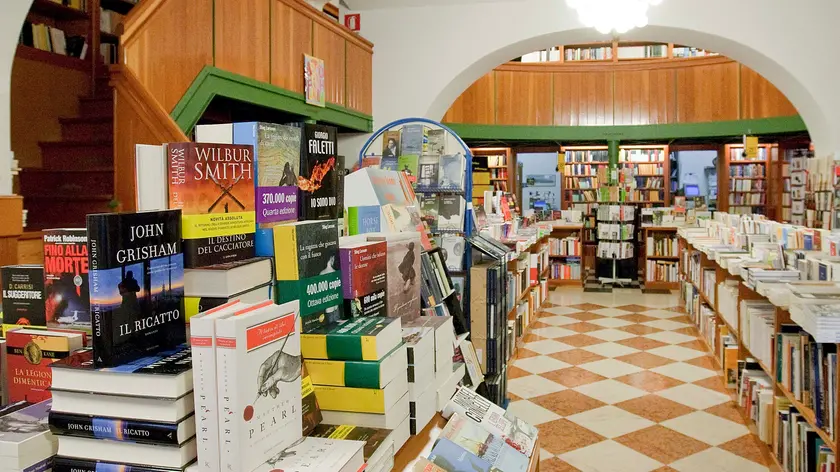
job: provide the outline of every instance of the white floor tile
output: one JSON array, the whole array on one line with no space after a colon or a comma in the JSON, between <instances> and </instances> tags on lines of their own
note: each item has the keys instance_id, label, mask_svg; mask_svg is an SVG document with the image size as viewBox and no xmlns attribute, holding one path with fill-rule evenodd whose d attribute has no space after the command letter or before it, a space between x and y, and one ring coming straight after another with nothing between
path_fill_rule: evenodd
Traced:
<instances>
[{"instance_id":1,"label":"white floor tile","mask_svg":"<svg viewBox=\"0 0 840 472\"><path fill-rule=\"evenodd\" d=\"M556 457L555 456L546 450L541 448L540 451L539 460L542 461L550 459L554 457Z\"/></svg>"},{"instance_id":2,"label":"white floor tile","mask_svg":"<svg viewBox=\"0 0 840 472\"><path fill-rule=\"evenodd\" d=\"M612 439L656 424L649 420L612 405L609 405L569 416L566 419L586 428L605 437Z\"/></svg>"},{"instance_id":3,"label":"white floor tile","mask_svg":"<svg viewBox=\"0 0 840 472\"><path fill-rule=\"evenodd\" d=\"M607 357L613 358L631 354L641 352L637 349L612 342L604 342L606 343L595 344L582 347L581 349Z\"/></svg>"},{"instance_id":4,"label":"white floor tile","mask_svg":"<svg viewBox=\"0 0 840 472\"><path fill-rule=\"evenodd\" d=\"M571 308L567 306L555 306L551 307L547 307L542 310L556 315L565 315L579 312L582 310L574 308Z\"/></svg>"},{"instance_id":5,"label":"white floor tile","mask_svg":"<svg viewBox=\"0 0 840 472\"><path fill-rule=\"evenodd\" d=\"M552 327L538 328L531 330L531 333L538 336L546 338L560 338L573 335L578 334L577 332L567 329L554 326L550 326Z\"/></svg>"},{"instance_id":6,"label":"white floor tile","mask_svg":"<svg viewBox=\"0 0 840 472\"><path fill-rule=\"evenodd\" d=\"M663 346L648 350L649 353L677 361L685 361L706 355L706 353L697 350L674 345L667 346ZM670 333L674 335L679 333ZM660 333L652 333L656 335Z\"/></svg>"},{"instance_id":7,"label":"white floor tile","mask_svg":"<svg viewBox=\"0 0 840 472\"><path fill-rule=\"evenodd\" d=\"M636 336L636 335L623 331L615 329L609 328L603 330L593 331L586 333L587 335L608 341L618 341L630 338Z\"/></svg>"},{"instance_id":8,"label":"white floor tile","mask_svg":"<svg viewBox=\"0 0 840 472\"><path fill-rule=\"evenodd\" d=\"M507 409L508 412L528 423L535 426L544 423L554 421L561 418L561 416L528 400L518 400L510 403Z\"/></svg>"},{"instance_id":9,"label":"white floor tile","mask_svg":"<svg viewBox=\"0 0 840 472\"><path fill-rule=\"evenodd\" d=\"M508 380L508 391L519 397L526 399L566 390L566 387L538 375L532 375Z\"/></svg>"},{"instance_id":10,"label":"white floor tile","mask_svg":"<svg viewBox=\"0 0 840 472\"><path fill-rule=\"evenodd\" d=\"M538 374L563 369L571 366L572 365L548 356L538 356L520 359L514 361L515 366L533 374Z\"/></svg>"},{"instance_id":11,"label":"white floor tile","mask_svg":"<svg viewBox=\"0 0 840 472\"><path fill-rule=\"evenodd\" d=\"M695 340L696 338L692 336L682 334L669 331L659 331L661 332L651 333L642 336L652 339L670 344L678 344L687 342Z\"/></svg>"},{"instance_id":12,"label":"white floor tile","mask_svg":"<svg viewBox=\"0 0 840 472\"><path fill-rule=\"evenodd\" d=\"M610 317L602 318L589 321L589 323L598 325L607 328L615 328L627 326L633 324L632 322L626 320Z\"/></svg>"},{"instance_id":13,"label":"white floor tile","mask_svg":"<svg viewBox=\"0 0 840 472\"><path fill-rule=\"evenodd\" d=\"M697 411L683 416L662 422L661 425L714 446L720 445L749 433L749 431L746 426L733 422L712 414L701 411Z\"/></svg>"},{"instance_id":14,"label":"white floor tile","mask_svg":"<svg viewBox=\"0 0 840 472\"><path fill-rule=\"evenodd\" d=\"M639 372L643 370L643 369L631 364L612 359L604 359L580 365L578 367L600 375L609 378L614 378Z\"/></svg>"},{"instance_id":15,"label":"white floor tile","mask_svg":"<svg viewBox=\"0 0 840 472\"><path fill-rule=\"evenodd\" d=\"M670 464L670 467L680 472L707 472L711 471L720 472L765 472L770 470L764 466L724 450L717 448L711 448L684 458Z\"/></svg>"},{"instance_id":16,"label":"white floor tile","mask_svg":"<svg viewBox=\"0 0 840 472\"><path fill-rule=\"evenodd\" d=\"M527 343L524 344L525 349L542 354L546 355L570 350L575 348L552 339L548 340L543 340Z\"/></svg>"},{"instance_id":17,"label":"white floor tile","mask_svg":"<svg viewBox=\"0 0 840 472\"><path fill-rule=\"evenodd\" d=\"M663 466L663 464L651 458L621 444L608 440L560 455L559 458L584 472L649 472Z\"/></svg>"},{"instance_id":18,"label":"white floor tile","mask_svg":"<svg viewBox=\"0 0 840 472\"><path fill-rule=\"evenodd\" d=\"M716 371L711 370L685 363L677 362L650 369L650 371L657 373L686 382L693 382L718 375Z\"/></svg>"},{"instance_id":19,"label":"white floor tile","mask_svg":"<svg viewBox=\"0 0 840 472\"><path fill-rule=\"evenodd\" d=\"M678 317L683 315L682 313L674 312L669 310L657 309L649 310L642 313L646 315L653 317L662 319L666 319Z\"/></svg>"},{"instance_id":20,"label":"white floor tile","mask_svg":"<svg viewBox=\"0 0 840 472\"><path fill-rule=\"evenodd\" d=\"M542 317L538 320L543 323L555 326L563 326L565 325L578 323L581 321L576 319L561 315L557 315L555 316Z\"/></svg>"},{"instance_id":21,"label":"white floor tile","mask_svg":"<svg viewBox=\"0 0 840 472\"><path fill-rule=\"evenodd\" d=\"M591 383L573 388L573 390L608 404L614 404L646 395L648 392L642 390L612 379L605 380Z\"/></svg>"},{"instance_id":22,"label":"white floor tile","mask_svg":"<svg viewBox=\"0 0 840 472\"><path fill-rule=\"evenodd\" d=\"M633 313L626 310L609 307L604 308L593 310L592 313L608 317L616 317L625 315Z\"/></svg>"},{"instance_id":23,"label":"white floor tile","mask_svg":"<svg viewBox=\"0 0 840 472\"><path fill-rule=\"evenodd\" d=\"M674 321L669 319L660 319L641 323L643 325L664 330L674 330L683 328L691 326L690 324Z\"/></svg>"},{"instance_id":24,"label":"white floor tile","mask_svg":"<svg viewBox=\"0 0 840 472\"><path fill-rule=\"evenodd\" d=\"M707 389L693 384L684 384L679 386L657 392L656 394L671 400L696 409L701 410L727 402L732 400L729 396L725 394Z\"/></svg>"}]
</instances>

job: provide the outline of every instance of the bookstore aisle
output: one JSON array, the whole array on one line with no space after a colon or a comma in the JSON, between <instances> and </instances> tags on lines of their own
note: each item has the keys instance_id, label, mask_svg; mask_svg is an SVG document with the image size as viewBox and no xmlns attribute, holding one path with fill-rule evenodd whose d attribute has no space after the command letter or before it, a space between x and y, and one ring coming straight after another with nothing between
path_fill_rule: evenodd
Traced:
<instances>
[{"instance_id":1,"label":"bookstore aisle","mask_svg":"<svg viewBox=\"0 0 840 472\"><path fill-rule=\"evenodd\" d=\"M615 289L612 293L588 293L578 288L562 287L551 293L525 345L509 371L510 412L540 429L540 472L592 471L640 472L659 471L704 472L712 471L755 472L768 470L769 451L747 427L737 406L727 393L720 371L694 326L681 307L678 294L662 295L640 294L638 290Z\"/></svg>"}]
</instances>

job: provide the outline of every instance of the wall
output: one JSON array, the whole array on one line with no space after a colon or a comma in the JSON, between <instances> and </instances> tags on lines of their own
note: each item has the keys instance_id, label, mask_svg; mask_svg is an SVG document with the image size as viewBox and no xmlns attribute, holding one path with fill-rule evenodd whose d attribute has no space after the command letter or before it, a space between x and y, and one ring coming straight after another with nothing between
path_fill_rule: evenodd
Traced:
<instances>
[{"instance_id":1,"label":"wall","mask_svg":"<svg viewBox=\"0 0 840 472\"><path fill-rule=\"evenodd\" d=\"M61 136L61 125L52 117L66 117L75 116L78 111L78 97L67 90L87 90L89 86L89 76L85 71L65 68L25 59L16 59L12 71L12 87L15 93L11 98L11 148L21 168L32 167L41 167L41 157L38 141L58 141Z\"/></svg>"},{"instance_id":2,"label":"wall","mask_svg":"<svg viewBox=\"0 0 840 472\"><path fill-rule=\"evenodd\" d=\"M518 153L516 157L516 162L522 165L522 173L523 179L521 196L523 209L530 209L530 196L539 194L541 200L550 205L552 210L559 210L561 207L561 183L562 175L557 172L558 160L558 153ZM531 175L554 175L557 183L553 186L528 186L526 180ZM548 192L552 193L550 199L545 198Z\"/></svg>"},{"instance_id":3,"label":"wall","mask_svg":"<svg viewBox=\"0 0 840 472\"><path fill-rule=\"evenodd\" d=\"M440 120L453 102L471 84L496 66L512 58L546 46L607 39L592 29L581 27L574 12L561 0L462 1L447 5L436 3L413 7L408 0L394 0L381 9L386 2L353 1L350 6L362 13L362 34L378 45L374 60L374 114L377 126L400 117L419 116ZM834 79L840 72L835 46L840 42L840 32L833 23L840 14L840 3L835 0L811 0L800 2L785 0L705 0L700 7L695 0L664 0L662 4L651 9L649 27L622 35L621 40L647 40L688 44L717 51L751 68L772 82L795 106L807 125L819 153L828 153L840 147L840 95ZM443 33L429 34L429 25Z\"/></svg>"},{"instance_id":4,"label":"wall","mask_svg":"<svg viewBox=\"0 0 840 472\"><path fill-rule=\"evenodd\" d=\"M11 76L16 47L21 27L31 4L33 0L4 0L0 17L0 195L10 194L12 190L12 181L11 168L13 156L11 149L10 129L11 87Z\"/></svg>"},{"instance_id":5,"label":"wall","mask_svg":"<svg viewBox=\"0 0 840 472\"><path fill-rule=\"evenodd\" d=\"M682 189L686 182L686 176L690 173L694 174L699 185L701 195L706 196L708 192L708 186L705 177L704 169L709 166L712 166L713 159L718 155L717 151L678 151L677 157L679 168L679 188Z\"/></svg>"}]
</instances>

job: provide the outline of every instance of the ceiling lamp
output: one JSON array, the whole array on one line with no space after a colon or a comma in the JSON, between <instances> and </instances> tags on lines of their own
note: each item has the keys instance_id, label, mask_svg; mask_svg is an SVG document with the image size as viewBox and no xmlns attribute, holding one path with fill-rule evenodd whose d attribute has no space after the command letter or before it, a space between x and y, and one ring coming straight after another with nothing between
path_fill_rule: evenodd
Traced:
<instances>
[{"instance_id":1,"label":"ceiling lamp","mask_svg":"<svg viewBox=\"0 0 840 472\"><path fill-rule=\"evenodd\" d=\"M569 7L578 11L579 19L584 25L594 28L604 35L613 32L619 34L624 33L635 27L640 28L648 24L647 12L649 7L660 4L662 0L566 0Z\"/></svg>"}]
</instances>

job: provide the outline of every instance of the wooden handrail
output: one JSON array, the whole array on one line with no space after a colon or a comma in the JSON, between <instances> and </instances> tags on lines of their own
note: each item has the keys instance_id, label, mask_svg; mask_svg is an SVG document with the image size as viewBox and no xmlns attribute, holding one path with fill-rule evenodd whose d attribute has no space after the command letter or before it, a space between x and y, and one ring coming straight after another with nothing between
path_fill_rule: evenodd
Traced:
<instances>
[{"instance_id":1,"label":"wooden handrail","mask_svg":"<svg viewBox=\"0 0 840 472\"><path fill-rule=\"evenodd\" d=\"M123 21L124 29L121 38L121 44L125 44L133 38L141 28L154 14L166 0L144 0L133 7Z\"/></svg>"},{"instance_id":2,"label":"wooden handrail","mask_svg":"<svg viewBox=\"0 0 840 472\"><path fill-rule=\"evenodd\" d=\"M138 112L137 117L141 119L148 128L163 142L181 142L190 140L171 117L151 95L132 71L127 67L120 65L110 66L111 77L110 84L116 91L124 93L133 99L131 105Z\"/></svg>"}]
</instances>

